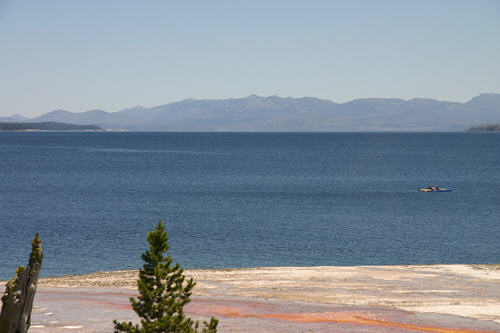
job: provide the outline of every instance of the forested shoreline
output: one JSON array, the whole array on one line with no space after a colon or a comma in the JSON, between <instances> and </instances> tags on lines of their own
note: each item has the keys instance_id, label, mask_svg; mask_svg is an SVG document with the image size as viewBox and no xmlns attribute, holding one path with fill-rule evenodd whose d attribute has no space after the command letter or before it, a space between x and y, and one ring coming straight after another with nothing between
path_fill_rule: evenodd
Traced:
<instances>
[{"instance_id":1,"label":"forested shoreline","mask_svg":"<svg viewBox=\"0 0 500 333\"><path fill-rule=\"evenodd\" d=\"M484 124L473 126L468 130L470 131L500 131L500 123L495 123L497 124Z\"/></svg>"},{"instance_id":2,"label":"forested shoreline","mask_svg":"<svg viewBox=\"0 0 500 333\"><path fill-rule=\"evenodd\" d=\"M22 122L0 122L0 131L27 131L31 130L46 131L98 131L103 129L99 126L93 125L83 125L71 124L56 122L40 122L36 123Z\"/></svg>"}]
</instances>

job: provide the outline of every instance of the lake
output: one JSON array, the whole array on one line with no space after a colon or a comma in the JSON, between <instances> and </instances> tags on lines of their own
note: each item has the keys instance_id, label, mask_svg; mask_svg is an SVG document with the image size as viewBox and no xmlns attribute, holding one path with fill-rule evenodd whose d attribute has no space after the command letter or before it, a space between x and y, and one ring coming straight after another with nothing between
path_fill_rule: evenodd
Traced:
<instances>
[{"instance_id":1,"label":"lake","mask_svg":"<svg viewBox=\"0 0 500 333\"><path fill-rule=\"evenodd\" d=\"M463 263L500 263L500 133L149 133L127 132L2 132L0 139L0 279L10 278L17 266L27 264L31 239L40 231L44 253L42 276L88 273L105 270L134 269L141 265L140 255L146 248L145 234L161 219L165 224L170 237L170 254L186 268L277 266L440 264ZM421 193L416 190L431 184L454 189L446 193Z\"/></svg>"}]
</instances>

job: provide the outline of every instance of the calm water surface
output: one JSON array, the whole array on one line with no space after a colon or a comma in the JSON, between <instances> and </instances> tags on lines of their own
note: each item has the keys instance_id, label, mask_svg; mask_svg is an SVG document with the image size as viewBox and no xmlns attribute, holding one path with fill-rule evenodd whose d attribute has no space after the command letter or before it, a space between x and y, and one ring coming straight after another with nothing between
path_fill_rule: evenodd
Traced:
<instances>
[{"instance_id":1,"label":"calm water surface","mask_svg":"<svg viewBox=\"0 0 500 333\"><path fill-rule=\"evenodd\" d=\"M160 218L165 222L170 235L171 255L185 267L214 267L413 264L450 263L500 263L500 135L493 133L332 133L315 134L210 133L0 133L0 280L12 276L16 266L27 262L31 241L36 231L41 233L45 255L43 270L44 276L136 268L141 265L140 255L145 249L145 235ZM450 193L420 193L415 190L431 184L454 188Z\"/></svg>"}]
</instances>

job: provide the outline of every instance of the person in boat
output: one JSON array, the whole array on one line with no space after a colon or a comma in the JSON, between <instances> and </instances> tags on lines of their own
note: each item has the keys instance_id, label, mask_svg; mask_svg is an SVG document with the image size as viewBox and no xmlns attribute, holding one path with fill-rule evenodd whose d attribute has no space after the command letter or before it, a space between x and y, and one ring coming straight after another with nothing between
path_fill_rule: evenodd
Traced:
<instances>
[{"instance_id":1,"label":"person in boat","mask_svg":"<svg viewBox=\"0 0 500 333\"><path fill-rule=\"evenodd\" d=\"M428 189L432 191L436 190L435 186L431 185L427 187L429 188Z\"/></svg>"}]
</instances>

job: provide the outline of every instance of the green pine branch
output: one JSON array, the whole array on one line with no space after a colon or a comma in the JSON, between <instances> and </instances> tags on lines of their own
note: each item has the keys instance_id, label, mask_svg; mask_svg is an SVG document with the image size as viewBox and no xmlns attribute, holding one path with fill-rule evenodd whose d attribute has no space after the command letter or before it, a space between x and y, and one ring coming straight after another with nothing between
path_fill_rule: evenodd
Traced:
<instances>
[{"instance_id":1,"label":"green pine branch","mask_svg":"<svg viewBox=\"0 0 500 333\"><path fill-rule=\"evenodd\" d=\"M145 263L139 273L139 278L137 282L139 294L138 298L129 298L133 309L141 319L139 324L114 321L114 332L143 333L165 333L169 332L182 333L198 333L199 322L193 320L185 315L183 308L190 300L195 283L192 278L186 280L183 270L178 263L172 266L172 258L165 255L169 248L168 241L168 234L160 220L154 231L148 232L147 237L149 248L141 257ZM212 317L210 322L203 321L202 333L217 333L218 320Z\"/></svg>"}]
</instances>

